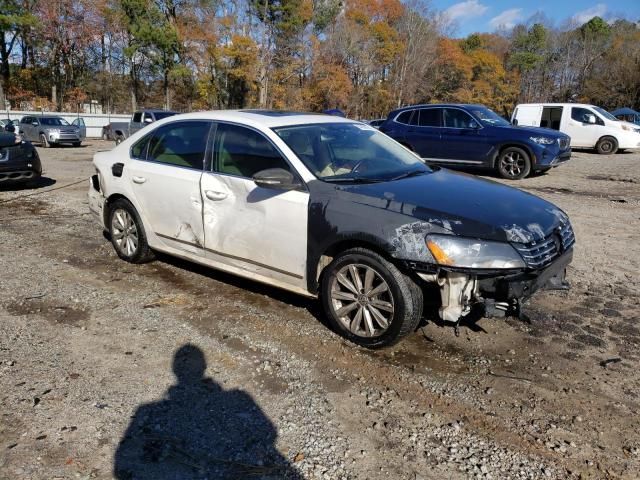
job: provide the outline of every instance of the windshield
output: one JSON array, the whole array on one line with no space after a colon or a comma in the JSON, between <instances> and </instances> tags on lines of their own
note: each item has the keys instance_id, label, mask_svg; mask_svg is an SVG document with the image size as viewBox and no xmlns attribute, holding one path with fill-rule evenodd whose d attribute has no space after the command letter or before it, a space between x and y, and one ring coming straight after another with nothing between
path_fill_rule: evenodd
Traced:
<instances>
[{"instance_id":1,"label":"windshield","mask_svg":"<svg viewBox=\"0 0 640 480\"><path fill-rule=\"evenodd\" d=\"M154 113L156 120L159 120L172 116L177 114L174 112L156 112Z\"/></svg>"},{"instance_id":2,"label":"windshield","mask_svg":"<svg viewBox=\"0 0 640 480\"><path fill-rule=\"evenodd\" d=\"M58 117L43 117L39 120L42 125L53 126L66 126L70 125L65 119Z\"/></svg>"},{"instance_id":3,"label":"windshield","mask_svg":"<svg viewBox=\"0 0 640 480\"><path fill-rule=\"evenodd\" d=\"M618 119L608 112L600 107L594 106L593 109L606 119L614 121L619 121Z\"/></svg>"},{"instance_id":4,"label":"windshield","mask_svg":"<svg viewBox=\"0 0 640 480\"><path fill-rule=\"evenodd\" d=\"M508 121L501 117L491 109L484 107L472 107L471 112L486 126L509 126L511 125Z\"/></svg>"},{"instance_id":5,"label":"windshield","mask_svg":"<svg viewBox=\"0 0 640 480\"><path fill-rule=\"evenodd\" d=\"M328 182L349 181L386 181L410 175L417 175L433 171L423 163L421 159L385 135L370 126L358 123L324 123L307 125L273 128L278 136L289 146L316 177Z\"/></svg>"}]
</instances>

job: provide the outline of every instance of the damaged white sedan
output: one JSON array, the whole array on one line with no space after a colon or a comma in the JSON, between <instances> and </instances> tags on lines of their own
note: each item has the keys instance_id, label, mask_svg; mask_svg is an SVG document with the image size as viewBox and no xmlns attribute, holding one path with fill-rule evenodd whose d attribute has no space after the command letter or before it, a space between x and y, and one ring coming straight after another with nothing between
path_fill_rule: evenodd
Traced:
<instances>
[{"instance_id":1,"label":"damaged white sedan","mask_svg":"<svg viewBox=\"0 0 640 480\"><path fill-rule=\"evenodd\" d=\"M335 330L355 343L372 348L391 345L416 329L422 318L425 297L435 290L441 318L455 325L474 308L483 308L486 315L518 314L520 304L540 288L566 288L565 269L571 260L575 238L567 216L553 204L514 188L424 164L420 158L371 126L333 116L267 111L248 110L193 113L170 117L138 132L112 150L94 155L96 174L90 178L89 205L121 258L134 264L149 261L159 251L309 296L319 297Z\"/></svg>"}]
</instances>

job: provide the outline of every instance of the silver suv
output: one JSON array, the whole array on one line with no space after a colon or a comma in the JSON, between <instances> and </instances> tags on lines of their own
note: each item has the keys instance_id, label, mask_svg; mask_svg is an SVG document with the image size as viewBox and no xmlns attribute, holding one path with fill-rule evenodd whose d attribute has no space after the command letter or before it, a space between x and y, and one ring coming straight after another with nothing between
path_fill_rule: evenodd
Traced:
<instances>
[{"instance_id":1,"label":"silver suv","mask_svg":"<svg viewBox=\"0 0 640 480\"><path fill-rule=\"evenodd\" d=\"M70 144L75 147L79 147L85 137L86 128L81 118L76 120L70 125L64 118L57 116L25 116L20 121L19 127L24 139L34 142L38 142L45 148L50 146L60 144Z\"/></svg>"}]
</instances>

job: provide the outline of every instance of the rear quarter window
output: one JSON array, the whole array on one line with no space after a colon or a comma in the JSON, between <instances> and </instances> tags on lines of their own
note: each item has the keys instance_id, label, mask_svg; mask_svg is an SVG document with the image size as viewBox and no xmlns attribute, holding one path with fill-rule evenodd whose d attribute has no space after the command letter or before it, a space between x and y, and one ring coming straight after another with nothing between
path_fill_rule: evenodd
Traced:
<instances>
[{"instance_id":1,"label":"rear quarter window","mask_svg":"<svg viewBox=\"0 0 640 480\"><path fill-rule=\"evenodd\" d=\"M395 121L402 124L409 125L411 120L411 117L413 113L413 110L410 110L403 112L396 117Z\"/></svg>"}]
</instances>

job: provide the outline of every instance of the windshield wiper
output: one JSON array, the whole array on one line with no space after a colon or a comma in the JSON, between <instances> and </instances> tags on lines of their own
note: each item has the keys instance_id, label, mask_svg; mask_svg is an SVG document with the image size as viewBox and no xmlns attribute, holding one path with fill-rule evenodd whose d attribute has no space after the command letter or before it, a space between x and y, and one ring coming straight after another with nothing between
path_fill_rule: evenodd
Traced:
<instances>
[{"instance_id":1,"label":"windshield wiper","mask_svg":"<svg viewBox=\"0 0 640 480\"><path fill-rule=\"evenodd\" d=\"M399 175L390 179L392 181L407 178L424 174L429 173L431 173L427 170L416 170L414 171L406 172Z\"/></svg>"},{"instance_id":2,"label":"windshield wiper","mask_svg":"<svg viewBox=\"0 0 640 480\"><path fill-rule=\"evenodd\" d=\"M323 180L327 182L334 183L378 183L386 180L374 178L360 177L338 177L336 178L324 178Z\"/></svg>"}]
</instances>

